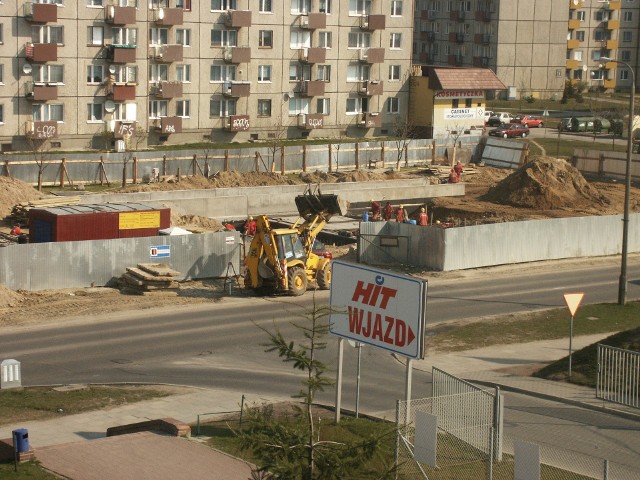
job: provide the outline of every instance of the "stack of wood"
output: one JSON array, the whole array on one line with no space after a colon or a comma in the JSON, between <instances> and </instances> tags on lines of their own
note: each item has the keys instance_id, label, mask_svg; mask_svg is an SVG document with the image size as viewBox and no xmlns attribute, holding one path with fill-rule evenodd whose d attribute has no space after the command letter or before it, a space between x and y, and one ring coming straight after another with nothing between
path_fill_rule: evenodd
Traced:
<instances>
[{"instance_id":1,"label":"stack of wood","mask_svg":"<svg viewBox=\"0 0 640 480\"><path fill-rule=\"evenodd\" d=\"M123 293L128 293L142 295L155 295L161 293L163 294L176 295L179 288L179 284L176 280L181 274L165 264L150 264L140 263L135 267L126 267L126 273L122 275L119 281L120 288Z\"/></svg>"},{"instance_id":2,"label":"stack of wood","mask_svg":"<svg viewBox=\"0 0 640 480\"><path fill-rule=\"evenodd\" d=\"M450 172L452 167L449 165L432 165L427 169L427 173L431 176L436 177L438 181L433 183L444 183L448 180ZM462 178L462 182L469 178L477 173L477 169L475 164L464 164L463 167Z\"/></svg>"},{"instance_id":3,"label":"stack of wood","mask_svg":"<svg viewBox=\"0 0 640 480\"><path fill-rule=\"evenodd\" d=\"M48 208L72 205L76 205L80 203L80 196L66 196L64 197L49 197L37 200L33 200L26 202L19 203L13 207L11 212L7 217L7 219L10 223L22 226L26 226L28 223L28 211L35 208Z\"/></svg>"}]
</instances>

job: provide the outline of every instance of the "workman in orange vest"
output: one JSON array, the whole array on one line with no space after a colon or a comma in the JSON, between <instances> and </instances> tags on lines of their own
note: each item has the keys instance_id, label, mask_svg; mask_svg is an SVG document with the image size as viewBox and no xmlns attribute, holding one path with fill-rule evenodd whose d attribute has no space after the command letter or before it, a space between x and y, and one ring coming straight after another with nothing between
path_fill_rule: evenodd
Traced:
<instances>
[{"instance_id":1,"label":"workman in orange vest","mask_svg":"<svg viewBox=\"0 0 640 480\"><path fill-rule=\"evenodd\" d=\"M418 220L418 224L421 226L427 226L428 224L428 216L424 207L422 207L419 216Z\"/></svg>"},{"instance_id":2,"label":"workman in orange vest","mask_svg":"<svg viewBox=\"0 0 640 480\"><path fill-rule=\"evenodd\" d=\"M372 199L370 201L371 204L372 218L373 221L378 221L380 218L381 207L380 203Z\"/></svg>"},{"instance_id":3,"label":"workman in orange vest","mask_svg":"<svg viewBox=\"0 0 640 480\"><path fill-rule=\"evenodd\" d=\"M406 210L405 210L403 205L400 205L398 209L396 211L396 222L400 223L404 223L407 219L408 218Z\"/></svg>"}]
</instances>

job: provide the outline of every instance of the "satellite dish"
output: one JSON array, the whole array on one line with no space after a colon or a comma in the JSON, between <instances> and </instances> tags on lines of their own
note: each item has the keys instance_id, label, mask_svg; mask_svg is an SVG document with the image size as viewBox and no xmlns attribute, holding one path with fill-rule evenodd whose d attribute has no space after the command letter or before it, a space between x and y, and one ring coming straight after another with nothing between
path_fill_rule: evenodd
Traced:
<instances>
[{"instance_id":1,"label":"satellite dish","mask_svg":"<svg viewBox=\"0 0 640 480\"><path fill-rule=\"evenodd\" d=\"M164 9L162 7L158 12L158 18L159 20L163 20L165 15Z\"/></svg>"},{"instance_id":2,"label":"satellite dish","mask_svg":"<svg viewBox=\"0 0 640 480\"><path fill-rule=\"evenodd\" d=\"M116 72L116 66L114 65L110 65L109 67L109 71L112 75L113 74Z\"/></svg>"},{"instance_id":3,"label":"satellite dish","mask_svg":"<svg viewBox=\"0 0 640 480\"><path fill-rule=\"evenodd\" d=\"M284 101L288 101L290 98L290 97L289 93L284 93L283 96Z\"/></svg>"},{"instance_id":4,"label":"satellite dish","mask_svg":"<svg viewBox=\"0 0 640 480\"><path fill-rule=\"evenodd\" d=\"M104 107L106 112L110 113L114 112L115 108L115 103L111 100L107 100L106 102L105 100Z\"/></svg>"},{"instance_id":5,"label":"satellite dish","mask_svg":"<svg viewBox=\"0 0 640 480\"><path fill-rule=\"evenodd\" d=\"M30 74L32 71L32 67L30 64L26 63L25 63L22 68L23 73L26 74Z\"/></svg>"},{"instance_id":6,"label":"satellite dish","mask_svg":"<svg viewBox=\"0 0 640 480\"><path fill-rule=\"evenodd\" d=\"M573 4L577 6L579 4L579 0L573 0Z\"/></svg>"}]
</instances>

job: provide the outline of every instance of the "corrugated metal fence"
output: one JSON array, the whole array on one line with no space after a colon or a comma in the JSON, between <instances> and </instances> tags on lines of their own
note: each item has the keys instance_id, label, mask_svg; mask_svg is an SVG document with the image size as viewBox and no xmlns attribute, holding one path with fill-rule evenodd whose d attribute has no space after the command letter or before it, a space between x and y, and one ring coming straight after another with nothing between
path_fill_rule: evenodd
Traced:
<instances>
[{"instance_id":1,"label":"corrugated metal fence","mask_svg":"<svg viewBox=\"0 0 640 480\"><path fill-rule=\"evenodd\" d=\"M0 248L0 283L12 289L35 290L58 288L70 288L108 285L123 274L127 268L140 263L166 263L182 274L181 279L224 277L231 265L236 273L240 273L242 253L242 240L239 232L217 232L213 233L176 236L166 236L105 240L15 245ZM152 247L169 246L169 257L152 256Z\"/></svg>"},{"instance_id":2,"label":"corrugated metal fence","mask_svg":"<svg viewBox=\"0 0 640 480\"><path fill-rule=\"evenodd\" d=\"M596 397L609 401L633 407L640 408L640 352L632 351L604 345L598 343L598 367L596 387Z\"/></svg>"}]
</instances>

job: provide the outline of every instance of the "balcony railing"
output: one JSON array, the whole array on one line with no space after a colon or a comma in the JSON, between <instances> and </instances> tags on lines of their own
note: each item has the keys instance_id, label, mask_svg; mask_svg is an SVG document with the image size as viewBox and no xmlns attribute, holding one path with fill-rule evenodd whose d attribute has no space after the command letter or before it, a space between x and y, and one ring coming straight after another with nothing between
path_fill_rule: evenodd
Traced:
<instances>
[{"instance_id":1,"label":"balcony railing","mask_svg":"<svg viewBox=\"0 0 640 480\"><path fill-rule=\"evenodd\" d=\"M25 97L33 101L39 102L41 101L56 100L58 97L58 89L57 85L50 85L34 83L33 81L25 82Z\"/></svg>"},{"instance_id":2,"label":"balcony railing","mask_svg":"<svg viewBox=\"0 0 640 480\"><path fill-rule=\"evenodd\" d=\"M53 23L57 22L57 12L58 8L56 4L51 4L28 2L23 5L24 17L31 22L36 23Z\"/></svg>"},{"instance_id":3,"label":"balcony railing","mask_svg":"<svg viewBox=\"0 0 640 480\"><path fill-rule=\"evenodd\" d=\"M38 140L44 140L52 138L57 138L59 135L59 126L57 122L53 121L27 121L25 124L25 136L28 138Z\"/></svg>"},{"instance_id":4,"label":"balcony railing","mask_svg":"<svg viewBox=\"0 0 640 480\"><path fill-rule=\"evenodd\" d=\"M248 63L251 61L251 51L250 47L246 47L228 46L223 51L223 57L225 62L233 64Z\"/></svg>"},{"instance_id":5,"label":"balcony railing","mask_svg":"<svg viewBox=\"0 0 640 480\"><path fill-rule=\"evenodd\" d=\"M237 28L250 27L252 24L252 12L249 10L245 11L239 10L229 10L225 15L224 22L226 27L231 28Z\"/></svg>"},{"instance_id":6,"label":"balcony railing","mask_svg":"<svg viewBox=\"0 0 640 480\"><path fill-rule=\"evenodd\" d=\"M225 118L224 126L226 130L233 132L245 131L249 130L250 126L250 117L247 115L232 115Z\"/></svg>"},{"instance_id":7,"label":"balcony railing","mask_svg":"<svg viewBox=\"0 0 640 480\"><path fill-rule=\"evenodd\" d=\"M182 133L182 117L173 116L175 117L163 117L154 119L152 123L152 127L157 130L163 135L169 135L175 133Z\"/></svg>"},{"instance_id":8,"label":"balcony railing","mask_svg":"<svg viewBox=\"0 0 640 480\"><path fill-rule=\"evenodd\" d=\"M25 56L28 61L38 63L42 63L52 61L57 61L57 44L53 43L27 43L25 46Z\"/></svg>"},{"instance_id":9,"label":"balcony railing","mask_svg":"<svg viewBox=\"0 0 640 480\"><path fill-rule=\"evenodd\" d=\"M104 8L105 17L105 22L110 24L117 25L136 24L136 8L133 6L123 6L111 5Z\"/></svg>"},{"instance_id":10,"label":"balcony railing","mask_svg":"<svg viewBox=\"0 0 640 480\"><path fill-rule=\"evenodd\" d=\"M297 120L297 124L298 128L305 130L319 129L323 128L324 114L298 114Z\"/></svg>"}]
</instances>

